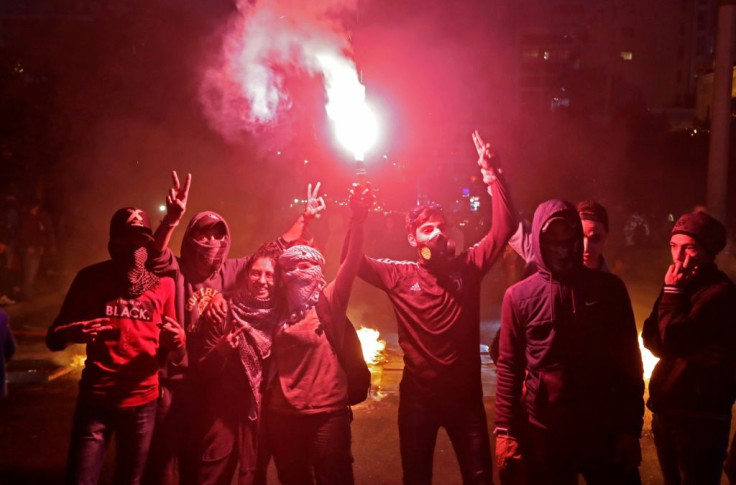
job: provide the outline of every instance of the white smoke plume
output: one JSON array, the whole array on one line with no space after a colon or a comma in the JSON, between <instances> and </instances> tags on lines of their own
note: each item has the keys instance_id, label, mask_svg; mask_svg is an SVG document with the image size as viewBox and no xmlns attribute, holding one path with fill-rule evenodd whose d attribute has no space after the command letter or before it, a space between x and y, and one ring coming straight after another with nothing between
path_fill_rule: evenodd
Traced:
<instances>
[{"instance_id":1,"label":"white smoke plume","mask_svg":"<svg viewBox=\"0 0 736 485\"><path fill-rule=\"evenodd\" d=\"M245 132L258 132L275 122L289 110L293 101L284 86L285 74L292 72L303 72L315 76L320 75L327 79L325 56L343 60L355 69L351 56L351 46L344 20L354 14L357 7L357 0L266 0L253 2L242 0L223 37L222 50L216 62L205 70L200 87L200 101L209 124L228 141L238 140Z\"/></svg>"}]
</instances>

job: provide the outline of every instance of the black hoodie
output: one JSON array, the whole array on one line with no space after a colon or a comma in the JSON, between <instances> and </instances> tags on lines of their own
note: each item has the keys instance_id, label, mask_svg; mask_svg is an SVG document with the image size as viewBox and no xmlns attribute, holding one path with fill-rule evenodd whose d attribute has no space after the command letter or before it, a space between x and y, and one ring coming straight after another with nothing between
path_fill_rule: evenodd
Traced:
<instances>
[{"instance_id":1,"label":"black hoodie","mask_svg":"<svg viewBox=\"0 0 736 485\"><path fill-rule=\"evenodd\" d=\"M529 421L544 428L598 433L602 431L610 433L623 432L638 436L641 430L643 415L643 372L634 317L627 291L622 281L614 275L585 268L582 263L582 254L571 254L572 268L563 274L551 273L542 257L540 237L542 229L551 218L563 218L575 228L580 240L578 252L582 252L582 230L579 217L573 205L560 200L551 200L539 205L535 213L532 228L534 258L538 272L508 289L503 301L496 409L496 425L508 429L517 421L523 381L526 387L525 405Z\"/></svg>"},{"instance_id":2,"label":"black hoodie","mask_svg":"<svg viewBox=\"0 0 736 485\"><path fill-rule=\"evenodd\" d=\"M196 213L191 219L183 236L181 248L181 257L177 258L169 248L152 260L151 265L154 272L174 277L176 287L176 312L179 323L184 326L187 334L187 348L190 364L194 364L202 355L203 337L199 331L199 318L213 297L220 293L229 293L235 291L240 278L246 267L249 257L227 259L231 243L230 229L223 217L211 210ZM220 248L198 247L192 236L193 230L213 224L223 224L226 236ZM210 255L213 270L208 274L204 274L198 255L203 253ZM174 373L169 369L168 378L175 377ZM284 247L279 237L278 244Z\"/></svg>"}]
</instances>

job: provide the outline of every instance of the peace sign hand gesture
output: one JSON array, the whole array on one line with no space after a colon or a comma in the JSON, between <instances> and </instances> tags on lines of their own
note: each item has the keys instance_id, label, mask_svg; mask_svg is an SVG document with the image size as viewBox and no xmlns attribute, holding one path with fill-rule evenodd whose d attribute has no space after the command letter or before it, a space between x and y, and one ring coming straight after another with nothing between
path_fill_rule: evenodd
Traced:
<instances>
[{"instance_id":1,"label":"peace sign hand gesture","mask_svg":"<svg viewBox=\"0 0 736 485\"><path fill-rule=\"evenodd\" d=\"M318 195L321 184L321 182L317 182L313 191L312 188L312 183L308 184L307 201L304 212L304 216L310 218L318 217L320 213L326 209L326 205L324 199Z\"/></svg>"},{"instance_id":2,"label":"peace sign hand gesture","mask_svg":"<svg viewBox=\"0 0 736 485\"><path fill-rule=\"evenodd\" d=\"M167 214L172 221L170 222L177 225L186 210L187 200L192 178L191 173L188 173L183 187L181 185L176 171L172 171L173 186L169 190L166 200Z\"/></svg>"}]
</instances>

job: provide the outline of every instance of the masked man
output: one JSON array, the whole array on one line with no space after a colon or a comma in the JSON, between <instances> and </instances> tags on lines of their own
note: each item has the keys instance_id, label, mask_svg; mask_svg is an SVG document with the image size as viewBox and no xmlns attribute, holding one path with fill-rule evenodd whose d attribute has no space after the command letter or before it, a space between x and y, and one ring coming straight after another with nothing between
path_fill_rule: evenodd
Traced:
<instances>
[{"instance_id":1,"label":"masked man","mask_svg":"<svg viewBox=\"0 0 736 485\"><path fill-rule=\"evenodd\" d=\"M479 154L479 163L484 179L492 193L492 225L488 234L477 244L458 255L454 254L442 208L435 204L419 206L407 215L408 242L418 253L418 262L380 260L364 257L359 272L361 278L387 293L393 305L398 325L399 342L404 353L405 366L400 388L399 423L400 450L405 484L431 484L433 455L437 433L440 426L446 429L457 455L464 484L492 484L492 467L486 417L482 397L479 348L480 338L480 280L502 253L514 227L515 218L507 188L500 171L492 167L493 153L476 132L472 135Z\"/></svg>"},{"instance_id":2,"label":"masked man","mask_svg":"<svg viewBox=\"0 0 736 485\"><path fill-rule=\"evenodd\" d=\"M496 409L496 454L500 473L523 460L529 484L577 484L577 475L582 474L588 484L638 484L640 455L639 440L643 417L643 374L636 327L630 301L624 284L611 274L586 268L583 264L583 234L579 215L571 204L557 199L540 204L535 213L532 228L534 259L538 269L535 274L508 289L503 301ZM524 446L520 449L519 440L523 437ZM522 398L522 384L526 390Z\"/></svg>"},{"instance_id":3,"label":"masked man","mask_svg":"<svg viewBox=\"0 0 736 485\"><path fill-rule=\"evenodd\" d=\"M52 351L60 350L73 343L87 343L85 367L82 375L69 452L67 483L92 484L98 481L107 445L112 434L117 433L115 483L139 483L151 441L159 391L158 369L170 350L172 362L181 363L184 359L184 332L174 319L174 284L172 278L158 278L146 268L148 251L153 239L148 217L144 211L129 206L117 211L111 220L109 248L111 259L85 268L78 273L67 294L60 312L47 334L46 344Z\"/></svg>"}]
</instances>

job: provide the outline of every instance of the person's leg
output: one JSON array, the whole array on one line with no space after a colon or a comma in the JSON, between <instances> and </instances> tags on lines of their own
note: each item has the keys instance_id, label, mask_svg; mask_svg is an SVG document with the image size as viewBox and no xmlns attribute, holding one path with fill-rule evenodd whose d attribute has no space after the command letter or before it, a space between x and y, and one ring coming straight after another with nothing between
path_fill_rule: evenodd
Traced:
<instances>
[{"instance_id":1,"label":"person's leg","mask_svg":"<svg viewBox=\"0 0 736 485\"><path fill-rule=\"evenodd\" d=\"M493 483L492 476L492 462L486 415L482 399L482 395L463 402L450 401L444 404L441 423L446 429L455 451L465 485L476 484L489 485Z\"/></svg>"},{"instance_id":2,"label":"person's leg","mask_svg":"<svg viewBox=\"0 0 736 485\"><path fill-rule=\"evenodd\" d=\"M103 463L105 453L114 427L114 411L85 405L77 402L72 429L66 476L66 483L77 485L92 485L97 483Z\"/></svg>"},{"instance_id":3,"label":"person's leg","mask_svg":"<svg viewBox=\"0 0 736 485\"><path fill-rule=\"evenodd\" d=\"M115 428L116 438L116 459L114 479L115 485L136 485L140 484L148 455L155 422L155 418L157 406L157 400L138 406L117 409Z\"/></svg>"},{"instance_id":4,"label":"person's leg","mask_svg":"<svg viewBox=\"0 0 736 485\"><path fill-rule=\"evenodd\" d=\"M204 423L202 417L206 394L204 390L208 387L201 380L190 373L181 384L181 386L173 396L172 411L175 415L175 423L181 423L177 442L179 485L198 485L197 480L199 475L198 471L202 450L202 439ZM190 363L197 359L197 354L188 348ZM188 343L196 338L187 334Z\"/></svg>"},{"instance_id":5,"label":"person's leg","mask_svg":"<svg viewBox=\"0 0 736 485\"><path fill-rule=\"evenodd\" d=\"M22 292L24 300L31 300L34 296L34 289L35 281L38 271L40 265L41 257L37 252L31 253L25 252L23 255L23 283Z\"/></svg>"},{"instance_id":6,"label":"person's leg","mask_svg":"<svg viewBox=\"0 0 736 485\"><path fill-rule=\"evenodd\" d=\"M144 485L175 485L175 469L177 442L176 437L179 426L174 426L171 411L173 397L172 392L163 380L160 383L160 395L158 399L154 432L151 443L150 452L143 478Z\"/></svg>"},{"instance_id":7,"label":"person's leg","mask_svg":"<svg viewBox=\"0 0 736 485\"><path fill-rule=\"evenodd\" d=\"M625 469L621 463L616 463L616 435L607 430L601 430L591 427L583 432L588 434L577 440L578 445L576 454L579 458L581 472L587 485L641 485L641 479L638 468L630 469Z\"/></svg>"},{"instance_id":8,"label":"person's leg","mask_svg":"<svg viewBox=\"0 0 736 485\"><path fill-rule=\"evenodd\" d=\"M314 483L309 458L309 439L312 434L311 425L304 416L300 416L272 413L268 413L266 426L276 468L281 485L310 485Z\"/></svg>"},{"instance_id":9,"label":"person's leg","mask_svg":"<svg viewBox=\"0 0 736 485\"><path fill-rule=\"evenodd\" d=\"M198 467L198 483L202 485L212 485L219 484L226 485L231 483L237 465L238 455L236 440L238 432L237 410L229 409L219 409L223 412L214 412L210 410L206 413L208 425L205 430L203 436L201 460Z\"/></svg>"},{"instance_id":10,"label":"person's leg","mask_svg":"<svg viewBox=\"0 0 736 485\"><path fill-rule=\"evenodd\" d=\"M563 432L558 434L542 428L529 424L526 431L524 450L527 482L531 484L560 485L577 485L577 473L573 459L573 453L570 445L571 437Z\"/></svg>"},{"instance_id":11,"label":"person's leg","mask_svg":"<svg viewBox=\"0 0 736 485\"><path fill-rule=\"evenodd\" d=\"M239 433L237 439L239 452L238 454L239 460L238 485L254 485L257 476L256 472L259 465L259 456L258 451L261 444L259 432L260 426L259 421L252 421L248 418L247 411L245 407L240 417Z\"/></svg>"},{"instance_id":12,"label":"person's leg","mask_svg":"<svg viewBox=\"0 0 736 485\"><path fill-rule=\"evenodd\" d=\"M402 464L404 485L431 485L432 477L433 457L439 425L437 413L428 399L424 400L417 396L413 396L403 392L400 397L398 422L401 460Z\"/></svg>"},{"instance_id":13,"label":"person's leg","mask_svg":"<svg viewBox=\"0 0 736 485\"><path fill-rule=\"evenodd\" d=\"M673 426L668 417L654 412L652 420L652 427L655 446L660 467L665 485L681 485L681 480L679 463L678 458L678 448L676 438L676 431Z\"/></svg>"},{"instance_id":14,"label":"person's leg","mask_svg":"<svg viewBox=\"0 0 736 485\"><path fill-rule=\"evenodd\" d=\"M259 422L259 431L257 451L257 462L254 480L254 485L267 485L268 468L272 457L271 447L267 432L267 427L265 421L268 417L262 412Z\"/></svg>"},{"instance_id":15,"label":"person's leg","mask_svg":"<svg viewBox=\"0 0 736 485\"><path fill-rule=\"evenodd\" d=\"M343 411L310 417L314 422L314 433L310 449L310 453L317 485L353 485L354 479L352 466L353 460L351 449L350 411L346 407Z\"/></svg>"},{"instance_id":16,"label":"person's leg","mask_svg":"<svg viewBox=\"0 0 736 485\"><path fill-rule=\"evenodd\" d=\"M726 456L730 427L730 421L723 420L695 419L683 418L679 424L678 447L679 458L682 475L682 485L717 485L721 484L722 467Z\"/></svg>"}]
</instances>

